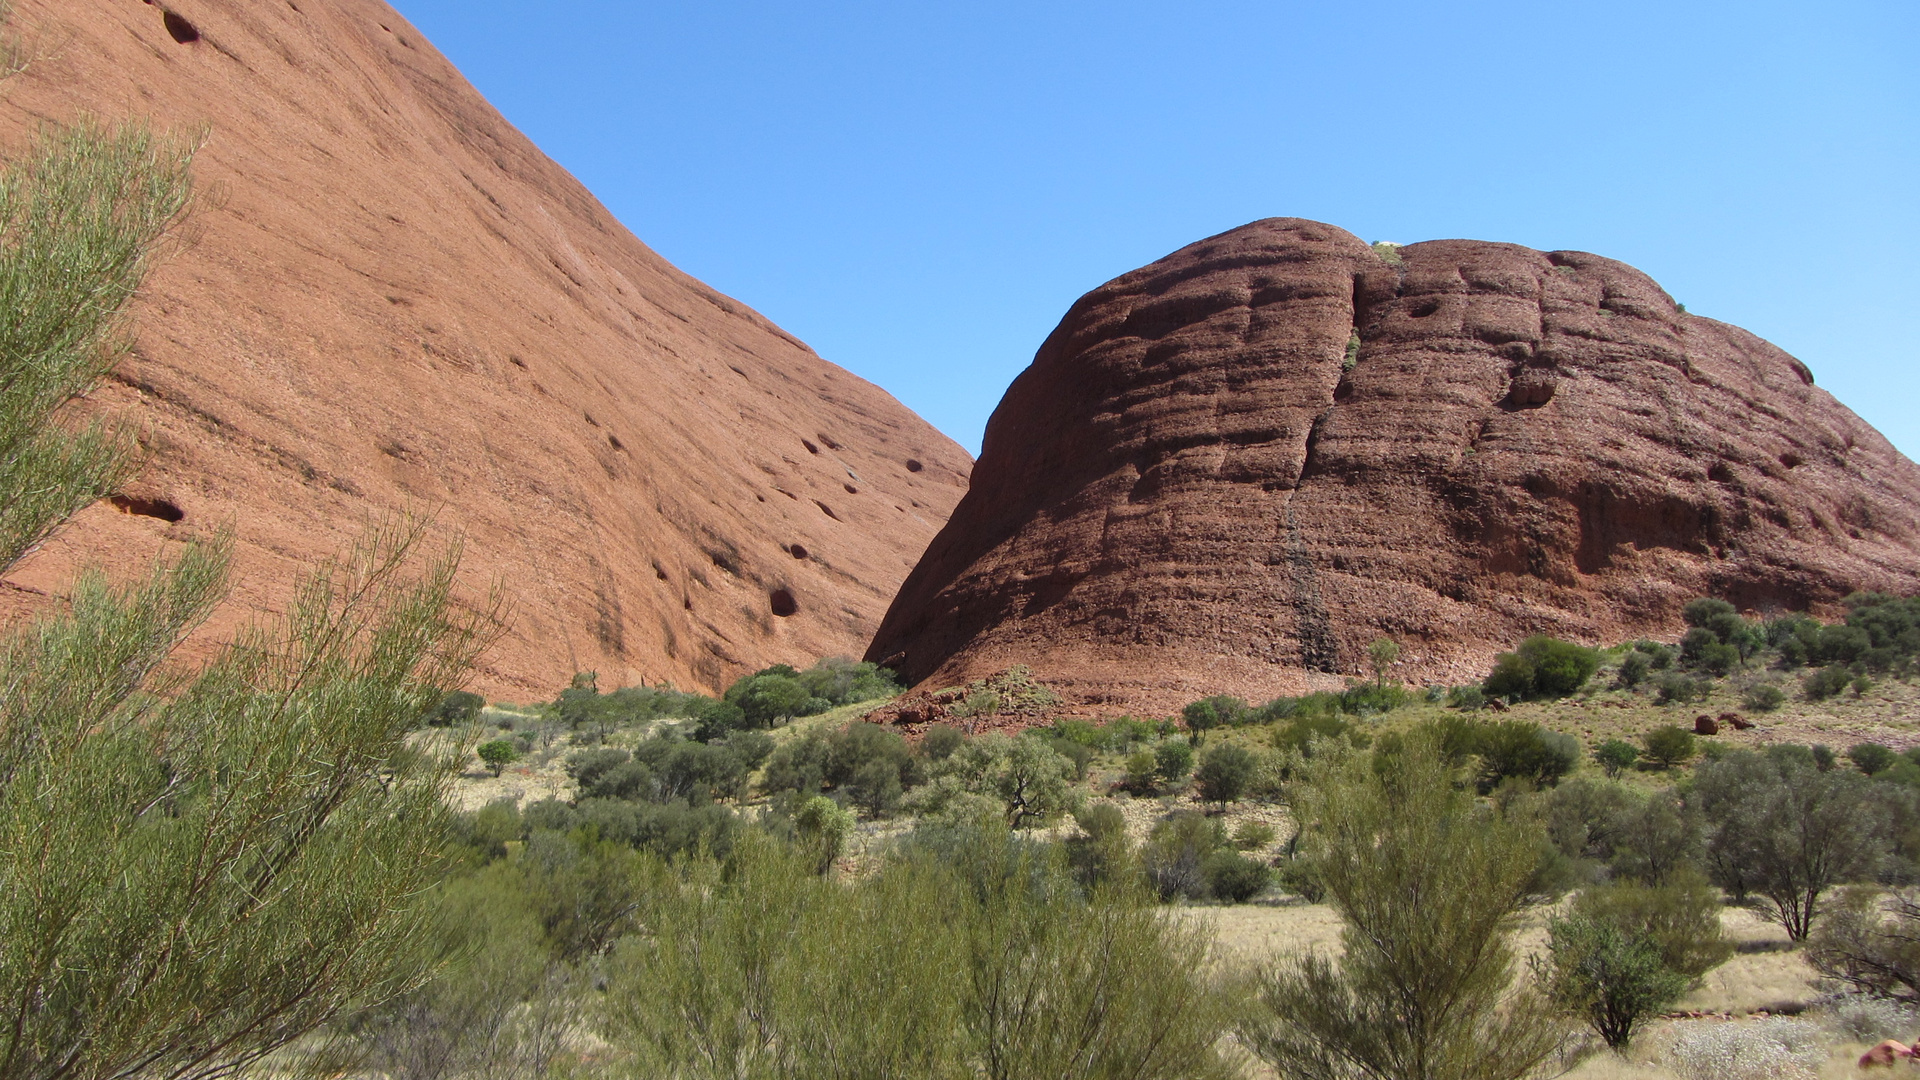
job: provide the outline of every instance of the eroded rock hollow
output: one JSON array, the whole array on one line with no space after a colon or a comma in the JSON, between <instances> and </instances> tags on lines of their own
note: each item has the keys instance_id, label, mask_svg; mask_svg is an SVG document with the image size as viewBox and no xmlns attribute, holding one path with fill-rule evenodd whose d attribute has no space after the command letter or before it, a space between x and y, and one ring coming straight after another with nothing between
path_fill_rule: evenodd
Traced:
<instances>
[{"instance_id":1,"label":"eroded rock hollow","mask_svg":"<svg viewBox=\"0 0 1920 1080\"><path fill-rule=\"evenodd\" d=\"M1020 662L1081 702L1101 707L1167 709L1203 694L1230 692L1255 698L1332 684L1363 669L1367 644L1384 634L1403 644L1402 678L1457 683L1479 678L1492 654L1537 631L1596 644L1675 630L1685 600L1712 593L1754 610L1817 608L1860 588L1920 592L1920 469L1821 388L1800 361L1740 328L1684 313L1647 275L1604 257L1474 241L1437 241L1378 251L1342 229L1299 219L1267 219L1197 243L1096 289L1076 303L993 413L969 492L900 591L867 654L924 683L948 685Z\"/></svg>"}]
</instances>

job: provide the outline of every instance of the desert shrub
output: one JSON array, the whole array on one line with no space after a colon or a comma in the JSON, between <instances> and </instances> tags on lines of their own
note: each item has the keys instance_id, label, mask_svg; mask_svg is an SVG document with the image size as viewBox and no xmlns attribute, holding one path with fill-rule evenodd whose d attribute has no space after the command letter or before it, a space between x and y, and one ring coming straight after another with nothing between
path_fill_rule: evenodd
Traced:
<instances>
[{"instance_id":1,"label":"desert shrub","mask_svg":"<svg viewBox=\"0 0 1920 1080\"><path fill-rule=\"evenodd\" d=\"M1177 785L1187 780L1192 774L1194 762L1193 746L1184 739L1176 737L1162 740L1155 749L1155 773L1162 782Z\"/></svg>"},{"instance_id":2,"label":"desert shrub","mask_svg":"<svg viewBox=\"0 0 1920 1080\"><path fill-rule=\"evenodd\" d=\"M1265 863L1228 848L1217 848L1207 856L1202 865L1202 872L1209 895L1218 900L1230 903L1245 903L1261 893L1268 887L1272 877L1271 869Z\"/></svg>"},{"instance_id":3,"label":"desert shrub","mask_svg":"<svg viewBox=\"0 0 1920 1080\"><path fill-rule=\"evenodd\" d=\"M1208 894L1208 883L1204 868L1206 861L1223 843L1220 826L1195 811L1176 811L1155 823L1141 852L1142 865L1150 886L1163 902L1177 898L1204 899Z\"/></svg>"},{"instance_id":4,"label":"desert shrub","mask_svg":"<svg viewBox=\"0 0 1920 1080\"><path fill-rule=\"evenodd\" d=\"M545 828L564 833L583 827L592 829L598 837L664 858L673 858L704 851L723 857L730 849L740 823L733 811L714 804L695 806L681 802L654 802L598 798L581 800L563 820L554 814Z\"/></svg>"},{"instance_id":5,"label":"desert shrub","mask_svg":"<svg viewBox=\"0 0 1920 1080\"><path fill-rule=\"evenodd\" d=\"M1609 864L1614 875L1651 884L1662 884L1691 865L1698 856L1702 839L1696 813L1670 790L1653 792L1629 801L1629 806L1609 821L1610 838L1613 846Z\"/></svg>"},{"instance_id":6,"label":"desert shrub","mask_svg":"<svg viewBox=\"0 0 1920 1080\"><path fill-rule=\"evenodd\" d=\"M1534 957L1533 966L1548 998L1563 1011L1589 1025L1615 1051L1626 1049L1638 1024L1679 997L1686 990L1689 980L1663 965L1658 949L1648 940L1609 923L1577 914L1550 920L1546 957Z\"/></svg>"},{"instance_id":7,"label":"desert shrub","mask_svg":"<svg viewBox=\"0 0 1920 1080\"><path fill-rule=\"evenodd\" d=\"M725 701L740 710L746 727L765 728L791 718L810 715L824 711L830 706L811 692L795 670L787 665L776 665L737 680L726 690Z\"/></svg>"},{"instance_id":8,"label":"desert shrub","mask_svg":"<svg viewBox=\"0 0 1920 1080\"><path fill-rule=\"evenodd\" d=\"M908 804L920 813L955 818L970 818L990 808L1002 816L1006 825L1013 828L1054 820L1078 806L1079 793L1072 784L1073 764L1040 739L992 734L967 741L957 752L930 767L929 779L908 795Z\"/></svg>"},{"instance_id":9,"label":"desert shrub","mask_svg":"<svg viewBox=\"0 0 1920 1080\"><path fill-rule=\"evenodd\" d=\"M1892 767L1899 756L1890 749L1877 743L1859 743L1848 749L1847 757L1863 773L1870 776L1879 774Z\"/></svg>"},{"instance_id":10,"label":"desert shrub","mask_svg":"<svg viewBox=\"0 0 1920 1080\"><path fill-rule=\"evenodd\" d=\"M1786 695L1778 686L1771 683L1755 683L1744 690L1742 694L1742 704L1748 709L1759 712L1770 712L1779 708L1786 701Z\"/></svg>"},{"instance_id":11,"label":"desert shrub","mask_svg":"<svg viewBox=\"0 0 1920 1080\"><path fill-rule=\"evenodd\" d=\"M1564 697L1577 691L1596 671L1600 662L1600 653L1596 650L1542 635L1526 638L1515 652L1498 654L1494 669L1481 686L1488 696L1524 700L1540 700Z\"/></svg>"},{"instance_id":12,"label":"desert shrub","mask_svg":"<svg viewBox=\"0 0 1920 1080\"><path fill-rule=\"evenodd\" d=\"M1153 751L1142 749L1128 756L1125 765L1126 774L1124 784L1127 789L1136 794L1148 794L1155 790L1158 776L1158 757Z\"/></svg>"},{"instance_id":13,"label":"desert shrub","mask_svg":"<svg viewBox=\"0 0 1920 1080\"><path fill-rule=\"evenodd\" d=\"M1839 1032L1853 1041L1871 1044L1890 1038L1907 1039L1920 1024L1920 1012L1906 1002L1859 992L1842 994L1827 1003L1826 1010ZM1810 944L1808 956L1813 956L1813 948Z\"/></svg>"},{"instance_id":14,"label":"desert shrub","mask_svg":"<svg viewBox=\"0 0 1920 1080\"><path fill-rule=\"evenodd\" d=\"M1602 766L1609 779L1616 779L1622 771L1632 768L1639 760L1639 750L1631 744L1619 739L1607 739L1597 746L1593 753L1594 760Z\"/></svg>"},{"instance_id":15,"label":"desert shrub","mask_svg":"<svg viewBox=\"0 0 1920 1080\"><path fill-rule=\"evenodd\" d=\"M444 696L427 715L426 722L432 727L458 727L473 723L487 703L480 695L465 691L455 691Z\"/></svg>"},{"instance_id":16,"label":"desert shrub","mask_svg":"<svg viewBox=\"0 0 1920 1080\"><path fill-rule=\"evenodd\" d=\"M1553 789L1545 798L1543 819L1550 841L1565 856L1583 870L1582 876L1590 879L1598 876L1597 868L1612 858L1626 817L1635 809L1634 799L1621 784L1584 777L1575 777Z\"/></svg>"},{"instance_id":17,"label":"desert shrub","mask_svg":"<svg viewBox=\"0 0 1920 1080\"><path fill-rule=\"evenodd\" d=\"M1271 742L1275 749L1305 756L1310 755L1314 741L1341 741L1357 747L1365 747L1369 740L1365 731L1339 713L1316 712L1299 714L1275 724L1272 729Z\"/></svg>"},{"instance_id":18,"label":"desert shrub","mask_svg":"<svg viewBox=\"0 0 1920 1080\"><path fill-rule=\"evenodd\" d=\"M1849 669L1843 665L1836 664L1818 670L1806 677L1803 683L1803 693L1809 701L1822 701L1837 695L1847 688L1853 677Z\"/></svg>"},{"instance_id":19,"label":"desert shrub","mask_svg":"<svg viewBox=\"0 0 1920 1080\"><path fill-rule=\"evenodd\" d=\"M1645 758L1653 766L1660 769L1670 769L1686 763L1696 754L1697 740L1692 732L1677 725L1664 725L1643 733L1641 739Z\"/></svg>"},{"instance_id":20,"label":"desert shrub","mask_svg":"<svg viewBox=\"0 0 1920 1080\"><path fill-rule=\"evenodd\" d=\"M923 734L920 748L923 755L930 761L942 761L949 757L965 743L965 737L957 728L944 724L933 724L928 726Z\"/></svg>"},{"instance_id":21,"label":"desert shrub","mask_svg":"<svg viewBox=\"0 0 1920 1080\"><path fill-rule=\"evenodd\" d=\"M1868 886L1843 889L1836 904L1809 939L1806 959L1822 976L1857 993L1877 999L1895 1001L1909 1007L1920 1007L1920 908L1920 895L1907 888L1884 893Z\"/></svg>"},{"instance_id":22,"label":"desert shrub","mask_svg":"<svg viewBox=\"0 0 1920 1080\"><path fill-rule=\"evenodd\" d=\"M1203 799L1217 804L1223 809L1229 803L1238 801L1246 791L1253 778L1258 765L1255 755L1245 747L1233 743L1211 746L1202 754L1198 770L1195 774L1198 790Z\"/></svg>"},{"instance_id":23,"label":"desert shrub","mask_svg":"<svg viewBox=\"0 0 1920 1080\"><path fill-rule=\"evenodd\" d=\"M896 696L905 689L896 681L892 671L871 662L856 662L843 657L824 658L796 676L812 697L827 701L833 707Z\"/></svg>"},{"instance_id":24,"label":"desert shrub","mask_svg":"<svg viewBox=\"0 0 1920 1080\"><path fill-rule=\"evenodd\" d=\"M1669 671L1661 674L1655 681L1657 702L1661 704L1686 704L1703 700L1712 692L1711 680L1692 678L1676 671Z\"/></svg>"},{"instance_id":25,"label":"desert shrub","mask_svg":"<svg viewBox=\"0 0 1920 1080\"><path fill-rule=\"evenodd\" d=\"M1673 872L1665 883L1648 885L1630 879L1584 889L1571 906L1574 914L1620 930L1635 939L1646 941L1653 947L1661 964L1691 984L1732 956L1734 944L1725 938L1720 919L1720 898L1704 875L1690 864Z\"/></svg>"},{"instance_id":26,"label":"desert shrub","mask_svg":"<svg viewBox=\"0 0 1920 1080\"><path fill-rule=\"evenodd\" d=\"M1636 649L1628 652L1623 658L1615 679L1615 688L1626 689L1634 689L1646 681L1652 670L1652 662L1649 655Z\"/></svg>"},{"instance_id":27,"label":"desert shrub","mask_svg":"<svg viewBox=\"0 0 1920 1080\"><path fill-rule=\"evenodd\" d=\"M1576 768L1581 756L1580 745L1572 736L1549 731L1537 724L1525 721L1511 720L1480 725L1474 736L1473 752L1480 757L1480 788L1488 792L1507 779L1520 779L1538 787L1553 786Z\"/></svg>"},{"instance_id":28,"label":"desert shrub","mask_svg":"<svg viewBox=\"0 0 1920 1080\"><path fill-rule=\"evenodd\" d=\"M495 739L481 743L476 749L477 755L490 772L496 777L500 775L506 766L520 759L521 755L519 750L511 739Z\"/></svg>"},{"instance_id":29,"label":"desert shrub","mask_svg":"<svg viewBox=\"0 0 1920 1080\"><path fill-rule=\"evenodd\" d=\"M337 1035L362 1056L367 1066L387 1076L411 1078L470 1075L543 1075L558 1055L579 1006L580 982L573 969L554 956L511 868L501 865L443 882L432 895L433 920L422 935L436 960L433 979L397 998L358 1012L338 1027Z\"/></svg>"},{"instance_id":30,"label":"desert shrub","mask_svg":"<svg viewBox=\"0 0 1920 1080\"><path fill-rule=\"evenodd\" d=\"M1813 1080L1827 1055L1817 1024L1778 1016L1740 1024L1695 1025L1677 1040L1670 1054L1672 1065L1684 1080Z\"/></svg>"},{"instance_id":31,"label":"desert shrub","mask_svg":"<svg viewBox=\"0 0 1920 1080\"><path fill-rule=\"evenodd\" d=\"M1540 999L1511 992L1513 956L1506 940L1535 868L1541 836L1524 818L1487 810L1453 784L1452 769L1429 729L1404 738L1391 753L1319 760L1308 767L1299 788L1308 858L1345 924L1340 959L1311 954L1279 962L1260 973L1257 1008L1239 1025L1242 1044L1283 1075L1418 1080L1460 1077L1515 1080L1535 1072L1560 1045L1563 1030Z\"/></svg>"},{"instance_id":32,"label":"desert shrub","mask_svg":"<svg viewBox=\"0 0 1920 1080\"><path fill-rule=\"evenodd\" d=\"M1805 941L1818 915L1822 896L1839 885L1872 879L1886 847L1886 813L1874 783L1859 773L1846 770L1821 771L1787 757L1771 760L1737 751L1698 769L1693 792L1703 818L1716 824L1707 841L1709 870L1723 886L1736 893L1755 892L1771 901L1776 917L1794 941Z\"/></svg>"},{"instance_id":33,"label":"desert shrub","mask_svg":"<svg viewBox=\"0 0 1920 1080\"><path fill-rule=\"evenodd\" d=\"M1249 707L1244 700L1235 697L1220 695L1189 703L1182 709L1182 719L1194 742L1199 744L1207 731L1241 722L1249 712Z\"/></svg>"},{"instance_id":34,"label":"desert shrub","mask_svg":"<svg viewBox=\"0 0 1920 1080\"><path fill-rule=\"evenodd\" d=\"M1082 833L1066 840L1067 859L1075 878L1084 888L1093 889L1124 884L1136 875L1132 849L1127 837L1125 818L1119 807L1110 802L1100 801L1087 804L1074 815Z\"/></svg>"},{"instance_id":35,"label":"desert shrub","mask_svg":"<svg viewBox=\"0 0 1920 1080\"><path fill-rule=\"evenodd\" d=\"M776 795L782 792L794 792L807 797L820 792L825 783L828 742L818 731L809 731L800 737L789 740L776 747L767 760L760 786L767 794Z\"/></svg>"},{"instance_id":36,"label":"desert shrub","mask_svg":"<svg viewBox=\"0 0 1920 1080\"><path fill-rule=\"evenodd\" d=\"M1449 706L1465 710L1478 710L1486 705L1486 695L1480 686L1469 685L1453 687L1448 690L1446 698Z\"/></svg>"},{"instance_id":37,"label":"desert shrub","mask_svg":"<svg viewBox=\"0 0 1920 1080\"><path fill-rule=\"evenodd\" d=\"M846 840L854 829L853 816L826 796L814 795L802 802L793 814L793 825L815 873L824 873L841 854Z\"/></svg>"},{"instance_id":38,"label":"desert shrub","mask_svg":"<svg viewBox=\"0 0 1920 1080\"><path fill-rule=\"evenodd\" d=\"M1241 821L1234 829L1231 839L1232 845L1239 851L1255 851L1264 849L1272 845L1277 836L1277 832L1273 826L1253 818L1248 818Z\"/></svg>"},{"instance_id":39,"label":"desert shrub","mask_svg":"<svg viewBox=\"0 0 1920 1080\"><path fill-rule=\"evenodd\" d=\"M757 769L769 759L776 746L775 740L763 731L742 729L730 732L724 739L725 748L739 758L744 768L749 772Z\"/></svg>"},{"instance_id":40,"label":"desert shrub","mask_svg":"<svg viewBox=\"0 0 1920 1080\"><path fill-rule=\"evenodd\" d=\"M920 782L922 764L899 734L879 725L862 721L854 721L825 736L825 754L822 764L823 781L832 790L846 789L853 800L872 816L884 816L895 809L903 793Z\"/></svg>"}]
</instances>

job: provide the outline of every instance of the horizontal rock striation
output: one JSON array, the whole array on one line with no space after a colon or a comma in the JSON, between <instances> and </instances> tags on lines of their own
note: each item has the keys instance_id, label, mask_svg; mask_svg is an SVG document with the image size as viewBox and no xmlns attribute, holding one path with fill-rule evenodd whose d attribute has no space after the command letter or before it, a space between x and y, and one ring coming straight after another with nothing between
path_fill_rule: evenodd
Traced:
<instances>
[{"instance_id":1,"label":"horizontal rock striation","mask_svg":"<svg viewBox=\"0 0 1920 1080\"><path fill-rule=\"evenodd\" d=\"M1859 588L1920 592L1920 469L1819 387L1801 362L1742 329L1685 313L1644 273L1596 255L1451 239L1377 251L1342 229L1300 219L1266 219L1203 241L1098 288L1076 303L992 415L970 490L896 598L867 655L896 663L909 680L947 686L1019 662L1081 702L1107 708L1169 708L1204 693L1290 693L1362 671L1367 643L1384 634L1403 643L1402 677L1456 683L1479 677L1493 653L1536 631L1594 643L1676 631L1680 604L1710 592L1752 609L1821 607Z\"/></svg>"}]
</instances>

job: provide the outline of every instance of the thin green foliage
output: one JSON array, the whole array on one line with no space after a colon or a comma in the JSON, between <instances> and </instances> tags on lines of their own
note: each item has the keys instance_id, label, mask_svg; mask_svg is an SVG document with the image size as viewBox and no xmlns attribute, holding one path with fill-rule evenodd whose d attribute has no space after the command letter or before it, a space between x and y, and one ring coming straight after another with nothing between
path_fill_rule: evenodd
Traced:
<instances>
[{"instance_id":1,"label":"thin green foliage","mask_svg":"<svg viewBox=\"0 0 1920 1080\"><path fill-rule=\"evenodd\" d=\"M1535 1073L1559 1047L1564 1031L1538 995L1514 988L1515 963L1508 939L1534 871L1542 839L1534 822L1477 804L1429 731L1417 731L1375 755L1322 755L1305 764L1298 794L1300 819L1309 823L1303 845L1314 875L1344 919L1343 956L1337 961L1315 954L1280 963L1260 975L1260 1008L1241 1025L1242 1040L1284 1077L1320 1080L1513 1080Z\"/></svg>"},{"instance_id":2,"label":"thin green foliage","mask_svg":"<svg viewBox=\"0 0 1920 1080\"><path fill-rule=\"evenodd\" d=\"M0 537L0 567L8 567L47 538L61 523L126 480L137 458L132 439L97 421L74 430L51 420L58 409L102 380L128 348L121 315L155 256L161 236L184 216L191 200L189 148L136 126L112 129L84 124L44 129L31 155L0 170L0 347Z\"/></svg>"},{"instance_id":3,"label":"thin green foliage","mask_svg":"<svg viewBox=\"0 0 1920 1080\"><path fill-rule=\"evenodd\" d=\"M0 718L0 897L0 1073L22 1077L205 1076L229 1072L316 1028L355 1002L410 990L427 963L417 948L421 892L434 880L452 758L423 756L407 748L405 735L467 664L485 621L447 617L455 552L409 574L422 533L414 527L379 530L349 561L316 572L279 625L248 630L196 676L168 683L151 678L156 665L221 595L227 554L221 544L194 547L143 585L115 588L92 576L79 585L71 610L14 633L0 653L5 716Z\"/></svg>"}]
</instances>

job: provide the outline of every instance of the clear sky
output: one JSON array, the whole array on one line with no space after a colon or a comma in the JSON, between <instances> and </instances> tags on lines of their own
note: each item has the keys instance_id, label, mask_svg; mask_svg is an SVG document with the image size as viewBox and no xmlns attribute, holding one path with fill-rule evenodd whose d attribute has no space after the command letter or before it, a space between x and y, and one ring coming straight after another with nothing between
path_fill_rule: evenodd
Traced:
<instances>
[{"instance_id":1,"label":"clear sky","mask_svg":"<svg viewBox=\"0 0 1920 1080\"><path fill-rule=\"evenodd\" d=\"M1339 225L1372 242L1465 237L1598 253L1639 266L1694 312L1745 326L1801 357L1823 385L1913 456L1920 457L1920 257L1920 4L1910 0L1406 3L978 0L962 3L733 0L392 0L507 117L597 194L638 236L685 270L757 308L833 361L881 385L972 451L1004 388L1079 294L1190 242L1264 216L1303 216Z\"/></svg>"}]
</instances>

